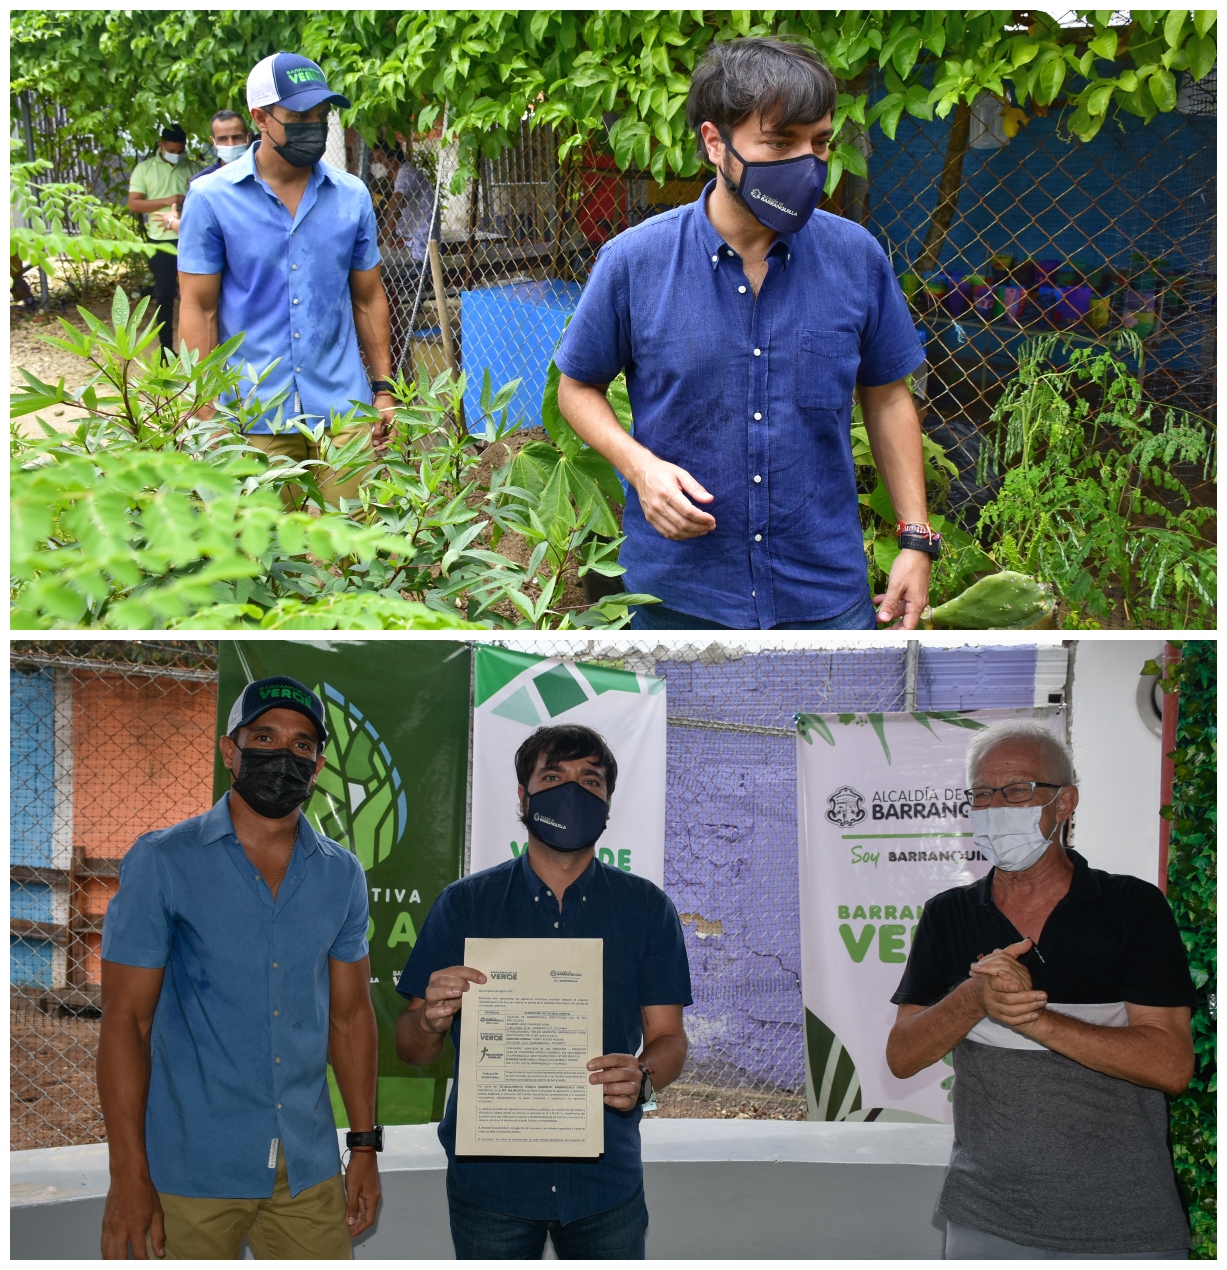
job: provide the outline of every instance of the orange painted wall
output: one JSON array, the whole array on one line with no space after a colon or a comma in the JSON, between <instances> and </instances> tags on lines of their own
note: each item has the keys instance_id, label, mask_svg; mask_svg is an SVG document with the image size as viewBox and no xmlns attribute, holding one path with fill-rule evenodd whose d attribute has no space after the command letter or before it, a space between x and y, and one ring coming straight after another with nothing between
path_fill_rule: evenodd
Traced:
<instances>
[{"instance_id":1,"label":"orange painted wall","mask_svg":"<svg viewBox=\"0 0 1227 1270\"><path fill-rule=\"evenodd\" d=\"M211 683L102 674L76 677L73 698L73 846L76 859L121 859L141 833L173 824L206 811L211 806L216 719L216 686ZM74 890L75 913L99 928L107 906L119 883L113 878L84 878ZM81 935L73 941L74 982L95 985L100 979L100 935Z\"/></svg>"}]
</instances>

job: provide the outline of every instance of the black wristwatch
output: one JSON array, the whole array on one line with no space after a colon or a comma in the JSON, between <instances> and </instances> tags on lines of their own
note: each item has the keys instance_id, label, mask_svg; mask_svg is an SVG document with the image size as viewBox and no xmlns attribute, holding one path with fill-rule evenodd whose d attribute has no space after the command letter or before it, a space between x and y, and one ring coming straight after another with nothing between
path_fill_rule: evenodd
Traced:
<instances>
[{"instance_id":1,"label":"black wristwatch","mask_svg":"<svg viewBox=\"0 0 1227 1270\"><path fill-rule=\"evenodd\" d=\"M654 1098L654 1089L651 1077L651 1070L640 1063L639 1068L641 1075L641 1086L636 1105L643 1106Z\"/></svg>"},{"instance_id":2,"label":"black wristwatch","mask_svg":"<svg viewBox=\"0 0 1227 1270\"><path fill-rule=\"evenodd\" d=\"M370 380L370 388L373 396L381 392L392 393L394 391L392 382L382 379Z\"/></svg>"},{"instance_id":3,"label":"black wristwatch","mask_svg":"<svg viewBox=\"0 0 1227 1270\"><path fill-rule=\"evenodd\" d=\"M352 1149L357 1147L372 1148L377 1152L382 1152L384 1145L384 1127L377 1125L373 1130L360 1132L346 1132L346 1149Z\"/></svg>"}]
</instances>

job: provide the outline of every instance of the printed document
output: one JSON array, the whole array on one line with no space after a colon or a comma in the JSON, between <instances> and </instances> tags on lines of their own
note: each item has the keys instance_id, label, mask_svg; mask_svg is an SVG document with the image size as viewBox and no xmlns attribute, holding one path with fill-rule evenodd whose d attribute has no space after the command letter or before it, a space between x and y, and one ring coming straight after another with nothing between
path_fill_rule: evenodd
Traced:
<instances>
[{"instance_id":1,"label":"printed document","mask_svg":"<svg viewBox=\"0 0 1227 1270\"><path fill-rule=\"evenodd\" d=\"M462 1155L597 1157L603 1152L604 1086L590 1083L586 1063L603 1053L603 940L597 939L469 939L465 941L465 964L486 974L486 984L472 983L465 994L461 1018L456 1154Z\"/></svg>"}]
</instances>

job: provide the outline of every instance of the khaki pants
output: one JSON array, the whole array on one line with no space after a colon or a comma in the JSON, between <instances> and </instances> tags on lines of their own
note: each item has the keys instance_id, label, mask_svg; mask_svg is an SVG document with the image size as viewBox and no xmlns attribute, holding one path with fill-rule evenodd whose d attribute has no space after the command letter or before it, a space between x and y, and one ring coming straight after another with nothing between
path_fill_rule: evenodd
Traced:
<instances>
[{"instance_id":1,"label":"khaki pants","mask_svg":"<svg viewBox=\"0 0 1227 1270\"><path fill-rule=\"evenodd\" d=\"M321 459L320 446L300 431L289 431L276 434L247 433L245 440L271 457L277 455L285 456L297 462ZM328 504L337 505L340 498L356 500L361 482L368 469L364 469L342 481L337 480L335 472L328 468L314 468L315 477L321 493ZM331 444L338 449L347 445L359 436L365 436L370 447L371 424L360 423L351 425L331 437ZM295 485L287 485L282 490L282 501L289 507L302 498L303 489Z\"/></svg>"},{"instance_id":2,"label":"khaki pants","mask_svg":"<svg viewBox=\"0 0 1227 1270\"><path fill-rule=\"evenodd\" d=\"M158 1192L165 1219L166 1259L238 1259L244 1238L257 1259L353 1259L352 1244L345 1218L346 1195L341 1173L291 1196L283 1151L280 1151L273 1193L268 1199L220 1199L177 1196Z\"/></svg>"}]
</instances>

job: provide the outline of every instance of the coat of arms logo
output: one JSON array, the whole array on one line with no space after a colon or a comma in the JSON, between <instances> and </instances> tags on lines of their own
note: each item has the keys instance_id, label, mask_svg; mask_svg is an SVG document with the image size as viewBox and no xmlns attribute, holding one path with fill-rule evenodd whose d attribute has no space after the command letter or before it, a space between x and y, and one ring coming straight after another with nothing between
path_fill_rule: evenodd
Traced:
<instances>
[{"instance_id":1,"label":"coat of arms logo","mask_svg":"<svg viewBox=\"0 0 1227 1270\"><path fill-rule=\"evenodd\" d=\"M866 816L863 796L850 786L841 786L827 800L828 807L826 816L829 821L845 829L862 822Z\"/></svg>"}]
</instances>

